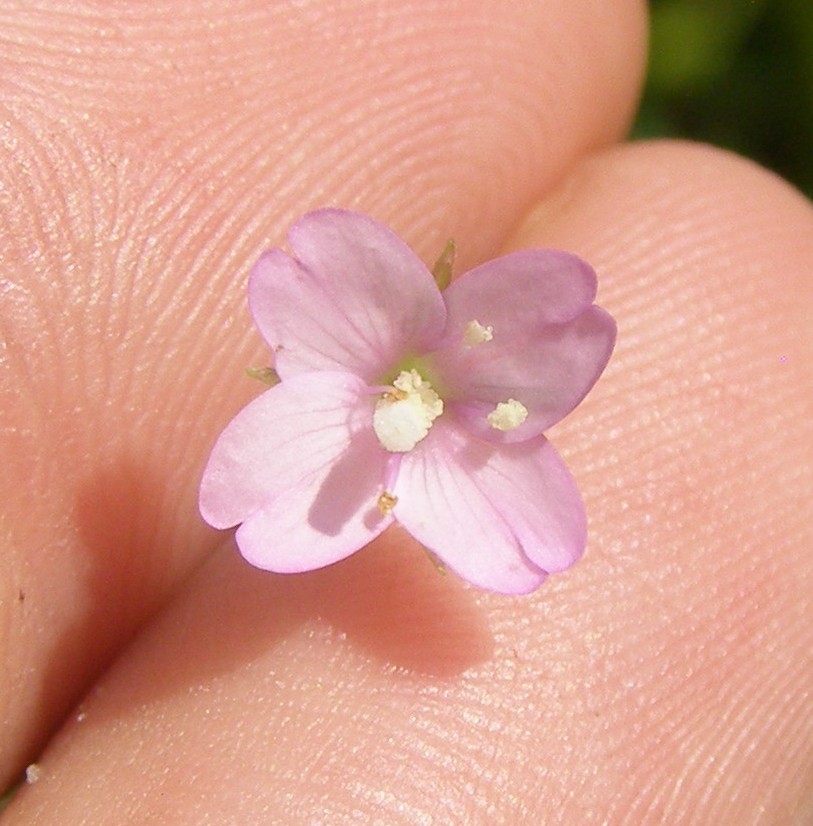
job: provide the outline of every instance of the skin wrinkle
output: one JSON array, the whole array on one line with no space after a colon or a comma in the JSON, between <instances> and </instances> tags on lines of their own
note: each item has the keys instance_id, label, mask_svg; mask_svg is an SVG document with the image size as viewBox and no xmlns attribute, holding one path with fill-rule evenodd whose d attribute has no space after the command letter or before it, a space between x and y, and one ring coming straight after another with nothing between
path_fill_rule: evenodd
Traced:
<instances>
[{"instance_id":1,"label":"skin wrinkle","mask_svg":"<svg viewBox=\"0 0 813 826\"><path fill-rule=\"evenodd\" d=\"M453 141L450 145L450 137L448 128L445 128L444 141L429 141L427 136L421 138L420 134L416 135L416 140L420 140L424 144L448 145L450 150L446 153L447 157L443 161L443 165L447 165L450 160L461 157L461 150L466 150L465 146L457 146ZM455 38L450 45L453 50L450 54L449 64L465 66L468 61L464 60L464 56L462 53L464 41L459 38ZM294 48L291 50L295 53L300 46L304 47L305 54L308 55L310 50L314 48L308 44L306 38L313 38L312 26L303 27L300 39L294 41ZM432 77L432 71L431 69L432 61L428 58L432 56L427 54L426 59L418 59L407 61L405 65L416 67L415 69L426 73L428 77ZM446 103L443 113L438 113L438 117L436 121L432 120L438 124L453 124L458 122L459 118L452 118L448 117L449 105L449 90L447 85L446 90ZM496 40L497 48L504 49L506 44L499 37L495 37L495 33L493 24L491 20L485 18L479 26L489 33L491 40ZM463 81L471 79L462 77L459 84L459 91L457 87L455 91L458 95L471 94L471 84ZM394 89L411 88L409 83L405 82L403 78L397 76L392 79L391 86ZM259 100L260 101L267 99L269 91L263 83L261 95L246 95L247 99ZM381 111L386 112L388 117L393 107L392 94L387 97L387 106L381 108ZM538 131L538 117L529 118L529 126L534 132ZM304 105L302 108L306 112L321 111L321 106ZM513 48L513 37L511 33L514 29L510 29L504 36L506 40L512 43L512 51L515 55L517 50ZM196 140L187 141L189 145L194 146L200 133L189 133L188 137ZM466 144L471 145L471 134L478 134L478 130L467 130ZM151 114L156 112L155 107L155 102L151 99L146 111ZM421 43L420 38L413 38L409 40L410 48L414 49L416 43ZM418 95L400 96L405 97L405 101L416 101L420 99ZM558 107L545 106L538 109L541 111L549 111L553 112ZM525 101L531 100L535 100L535 96L524 94L521 99ZM408 130L408 134L415 134L414 123L416 119L413 115L411 118L413 122L412 128ZM312 134L322 134L323 130L317 128L309 130ZM185 94L185 90L179 90L178 95L174 98L185 96L188 100L188 95ZM393 158L397 166L404 158L400 156ZM426 225L437 224L437 216L433 216L433 220ZM512 141L512 145L517 146L522 144L521 140ZM339 157L350 157L354 153L346 152ZM388 30L388 28L379 22L379 29ZM259 147L263 145L263 141L259 140L254 143ZM292 152L295 146L295 143L289 143L289 148ZM449 177L456 179L462 177L455 173ZM370 48L369 53L371 57L375 52L375 48ZM467 162L467 167L470 162L476 162L476 158L470 158ZM175 83L169 86L170 89L177 85L177 78L174 77ZM138 95L134 97L136 101L144 94L143 91ZM480 75L481 71L473 72L469 71L469 74ZM264 31L262 27L257 27L258 34ZM192 69L188 74L194 76L196 70ZM210 133L214 131L209 125L206 130ZM177 77L182 77L187 76L183 73L179 72ZM549 20L555 20L555 14L549 16ZM489 67L489 74L493 75L493 67ZM308 64L305 58L302 62L304 67ZM254 118L257 123L261 123L261 118ZM158 18L161 9L157 9L156 18ZM518 27L520 34L528 35ZM187 46L184 44L185 54L189 51ZM236 48L234 54L240 54L239 48ZM127 95L128 99L133 100L134 95ZM425 202L421 207L422 211L426 209ZM359 84L360 89L364 89L364 84ZM335 153L331 159L335 162L336 158ZM199 123L201 119L197 118L193 121ZM271 23L270 27L272 31L275 25ZM433 234L438 231L433 226ZM235 25L234 28L239 31L239 26ZM239 47L241 45L238 41L235 45ZM138 113L139 108L136 104L136 112ZM331 165L325 168L328 170L333 166ZM417 16L417 20L421 20L421 16ZM461 107L457 107L458 115ZM136 118L141 117L141 115L137 113ZM546 147L546 151L550 151L550 147ZM181 18L180 24L183 25L183 19ZM303 70L302 78L306 77ZM305 102L310 98L306 95ZM494 154L490 151L489 158ZM162 114L159 108L158 115ZM143 89L144 84L139 84ZM202 123L206 123L205 117ZM420 54L415 57L420 58ZM176 111L178 107L173 107ZM177 113L174 118L178 118ZM212 110L211 105L208 109ZM423 105L423 99L420 104ZM291 119L295 121L296 117ZM193 37L193 33L189 34ZM490 222L486 221L486 225Z\"/></svg>"},{"instance_id":2,"label":"skin wrinkle","mask_svg":"<svg viewBox=\"0 0 813 826\"><path fill-rule=\"evenodd\" d=\"M756 395L750 395L749 398L753 404L754 399L759 399L760 406L765 406L766 410L766 419L770 417L776 409L782 410L784 417L786 414L788 422L795 422L794 428L798 429L799 422L808 420L800 418L796 411L801 407L809 409L810 399L799 395L798 388L804 385L798 384L794 385L790 383L781 383L777 389L779 394L773 388L770 390L766 389L757 391ZM725 231L718 230L718 237L722 237L733 229L733 233L738 239L740 236L737 225L744 220L747 225L751 223L757 223L760 219L758 216L765 213L761 210L755 215L750 211L742 213L742 216L737 216L734 224L731 220L719 219L721 220L710 219L707 213L710 205L714 199L706 197L702 202L706 213L699 211L697 220L703 220L703 232L707 233L706 227L710 225L720 227L726 227ZM715 476L721 477L726 477L731 473L731 478L748 479L737 468L737 463L742 462L744 458L747 460L749 456L749 452L737 451L731 454L726 454L725 449L731 437L718 441L718 451L721 455L723 462L712 462L710 467L717 467ZM751 471L751 476L758 467L762 466L763 471L770 475L771 473L775 474L777 470L785 465L782 452L777 450L775 444L771 446L771 440L763 438L761 438L754 443L758 447L765 446L767 465L763 462L754 460ZM758 500L758 507L753 513L756 525L764 524L766 513L773 511L771 521L766 525L769 535L775 532L774 526L778 517L776 502L770 505L770 497L760 496ZM757 285L761 283L764 284L764 280L753 280L755 281L745 282L743 288L735 294L737 300L743 302L736 305L742 309L751 306L764 306L764 301L757 302L755 298L752 302L747 296L749 292ZM599 211L595 213L597 219L602 223L593 224L592 216L586 216L583 212L581 216L582 222L582 227L579 234L584 233L584 237L591 237L591 233L594 229L598 229L598 233L601 234L601 227L608 225L606 212L598 219ZM745 357L745 352L748 348L748 342L754 340L750 339L735 339L740 346L740 350L734 351L730 356L728 362L736 362L734 373L736 376L738 370L742 371L748 363ZM785 536L797 536L804 535L806 528L801 527L801 535L794 527L800 511L797 507L788 508L786 504L782 509L788 514L792 513L791 520L787 527L787 532L783 532ZM648 150L651 158L663 157L664 164L668 163L668 157L670 153L674 154L675 150L668 147L653 147ZM681 192L680 187L673 187L670 192L670 199L681 200L684 205L685 210L685 203L692 203L692 192ZM733 547L737 548L737 541L740 537L747 542L752 543L753 525L750 530L743 528L737 529L734 525L731 526L735 529ZM760 581L765 581L766 575L775 577L779 575L779 569L773 564L774 571L767 568L763 565L754 569L754 575L758 576ZM785 219L789 234L794 235L799 238L799 211L797 208L795 221L791 220ZM623 163L619 163L618 176L619 181L623 177L629 187L629 176L628 171L634 167L631 163L625 166ZM719 483L721 494L730 498L730 481L725 481L721 478ZM786 247L784 239L778 238L774 232L771 239L771 245L776 245L778 251ZM676 235L687 244L692 244L691 235L691 228L685 228L683 233ZM717 522L708 527L714 526L714 530L722 536L729 535L725 523L721 525ZM625 326L621 324L622 334L620 341L622 349L618 356L622 363L621 369L624 369L623 364L625 358L625 354L623 349L625 340L623 333ZM546 227L546 231L550 231L554 233L559 237L559 229L566 229L565 220L558 226L555 224L559 223L555 219L553 228ZM720 406L719 395L711 394L706 393L707 402L710 402L712 406ZM652 346L647 347L647 342L636 342L635 347L643 349L639 350L644 353L652 351ZM796 399L794 403L786 405L782 393L795 395ZM704 150L694 149L693 152L696 158L702 163L707 157L704 158ZM737 329L738 326L742 326L738 319L730 318L728 329ZM731 517L732 511L728 508L717 512L725 515L725 521L729 522ZM786 212L796 198L793 194L785 203L782 208ZM562 208L561 204L556 205L555 201L550 205L546 205L546 213L549 207L557 212L561 212ZM639 175L641 168L641 155L645 155L645 153L639 153L636 157L636 169ZM781 548L777 548L773 558L777 561L781 559L784 552ZM659 301L657 291L650 290L648 294L651 296L651 301L655 302ZM789 492L800 490L799 485L791 485L782 486ZM800 458L797 453L795 469L789 471L794 475L798 475L800 470L797 464ZM653 404L640 399L635 401L645 409ZM665 424L667 421L671 426L682 421L678 418L664 419ZM799 199L798 204L804 214L807 214L808 207ZM659 432L662 426L659 423L654 430L650 427L650 431L654 433L657 438ZM783 599L792 605L795 599L789 595L785 595ZM728 197L724 203L729 204L738 203L737 199ZM619 211L619 215L623 215L625 204L622 202L618 204ZM760 243L764 244L766 240L763 236L767 233L764 227L761 234ZM589 410L592 400L588 399L587 405L588 411L586 411L588 417L587 422L589 430ZM629 434L631 438L640 438L636 430ZM610 370L612 375L613 368L619 370L618 361L614 366L611 362ZM770 253L762 253L762 260L770 259ZM774 296L784 296L785 292L782 290L773 293ZM774 369L771 374L774 378L774 387L776 387L776 381L777 373ZM739 776L737 773L732 770L731 775L732 779ZM795 277L792 269L787 277L791 279ZM747 811L747 804L743 803L743 816ZM596 202L600 204L604 200L600 197L596 197ZM724 261L729 254L723 252L721 257ZM707 249L705 254L714 256L715 254ZM591 451L589 444L583 449L587 452ZM798 303L798 294L793 299L794 304ZM644 436L647 442L651 442L651 436ZM774 319L783 317L781 313L778 315L773 315ZM739 405L739 401L735 396L731 399ZM747 420L742 420L741 425L747 426ZM743 232L742 235L748 239L748 232ZM602 246L601 239L597 245L600 250ZM746 300L741 299L744 291L746 294ZM690 424L692 419L685 420L686 425ZM810 467L808 463L806 471L809 475ZM732 563L729 567L735 568L737 563ZM607 282L605 278L602 283L606 288ZM521 240L517 242L521 245L527 242ZM759 720L759 714L754 714L755 719ZM584 254L589 255L590 251L585 249ZM753 456L753 445L750 450L750 455ZM674 437L668 439L669 442L674 442ZM805 359L798 359L800 365ZM647 430L640 430L641 433L646 434ZM608 304L606 297L601 300ZM691 258L696 258L692 250ZM646 449L646 443L644 443L641 448ZM583 182L589 179L589 171L586 178ZM644 198L647 202L651 202L651 199ZM780 302L784 303L784 298L780 298ZM720 795L720 800L724 800L723 795ZM646 170L646 164L644 164L642 169ZM743 356L739 356L739 352L743 352ZM704 528L704 532L708 534L708 530ZM777 690L774 686L772 691L776 692ZM609 197L610 190L608 188L607 193ZM732 457L735 457L735 462L732 462ZM725 548L719 549L725 553ZM760 321L764 325L764 318ZM736 519L736 513L733 513L734 518ZM632 155L628 150L627 155ZM627 170L626 174L621 170ZM755 249L757 245L755 241L754 245ZM670 283L665 280L664 284ZM795 385L796 391L792 390ZM708 190L717 192L719 190ZM723 806L721 802L717 805ZM725 363L722 369L726 368ZM742 167L747 166L742 163ZM707 190L703 190L704 195ZM669 209L667 205L664 209ZM590 243L595 243L592 239ZM657 245L653 245L656 250ZM692 398L691 393L688 398ZM760 414L756 414L758 419ZM685 447L680 449L685 451ZM750 363L754 364L753 359ZM744 603L747 607L748 602ZM763 456L758 458L762 460ZM776 822L782 822L781 819ZM598 269L601 270L600 264ZM619 157L623 157L622 153ZM571 200L571 204L575 203ZM595 238L594 234L591 238ZM805 289L809 290L809 286ZM733 434L735 438L737 434ZM721 558L725 559L725 555ZM725 571L720 572L725 574Z\"/></svg>"}]
</instances>

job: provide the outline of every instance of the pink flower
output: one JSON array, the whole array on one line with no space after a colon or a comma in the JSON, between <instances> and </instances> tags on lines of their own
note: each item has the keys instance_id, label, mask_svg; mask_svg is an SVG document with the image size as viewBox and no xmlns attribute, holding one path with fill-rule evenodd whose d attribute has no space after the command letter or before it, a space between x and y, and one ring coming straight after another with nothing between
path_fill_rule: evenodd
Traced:
<instances>
[{"instance_id":1,"label":"pink flower","mask_svg":"<svg viewBox=\"0 0 813 826\"><path fill-rule=\"evenodd\" d=\"M597 282L592 268L572 254L549 250L517 252L478 266L441 291L427 268L392 231L361 214L328 208L305 215L289 230L290 255L278 248L266 252L255 266L249 284L249 305L259 330L275 354L275 369L281 381L250 403L226 427L214 447L201 481L200 512L216 529L239 525L235 541L250 564L277 572L300 572L323 567L351 555L396 522L458 574L478 586L504 593L529 593L550 573L566 569L582 554L586 540L586 520L581 498L569 472L542 432L576 407L604 369L613 348L616 327L610 315L593 304Z\"/></svg>"}]
</instances>

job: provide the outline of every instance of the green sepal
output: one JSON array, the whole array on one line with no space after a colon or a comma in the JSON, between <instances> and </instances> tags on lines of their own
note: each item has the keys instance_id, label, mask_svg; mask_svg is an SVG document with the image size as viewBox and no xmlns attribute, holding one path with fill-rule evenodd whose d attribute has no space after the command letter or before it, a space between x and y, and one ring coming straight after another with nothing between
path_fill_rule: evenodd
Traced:
<instances>
[{"instance_id":1,"label":"green sepal","mask_svg":"<svg viewBox=\"0 0 813 826\"><path fill-rule=\"evenodd\" d=\"M272 367L268 366L269 367L252 367L246 368L246 374L250 377L258 380L270 386L274 386L280 382L280 378L276 372Z\"/></svg>"},{"instance_id":2,"label":"green sepal","mask_svg":"<svg viewBox=\"0 0 813 826\"><path fill-rule=\"evenodd\" d=\"M455 256L456 247L453 239L449 239L446 243L440 255L432 268L432 274L438 286L441 291L448 287L452 279L452 272Z\"/></svg>"}]
</instances>

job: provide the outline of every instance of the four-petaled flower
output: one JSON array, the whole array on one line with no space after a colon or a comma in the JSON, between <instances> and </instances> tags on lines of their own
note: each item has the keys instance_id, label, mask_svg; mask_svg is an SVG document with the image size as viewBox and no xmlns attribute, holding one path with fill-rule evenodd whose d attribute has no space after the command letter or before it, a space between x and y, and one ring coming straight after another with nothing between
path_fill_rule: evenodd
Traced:
<instances>
[{"instance_id":1,"label":"four-petaled flower","mask_svg":"<svg viewBox=\"0 0 813 826\"><path fill-rule=\"evenodd\" d=\"M225 427L212 452L201 483L200 508L205 520L218 529L239 525L235 538L244 557L255 566L278 572L300 572L332 564L364 546L396 522L467 581L501 593L527 593L539 586L548 573L566 569L582 554L586 540L586 521L581 498L565 465L542 433L576 406L604 370L615 341L615 322L593 302L597 283L592 268L572 254L550 250L518 251L474 268L441 291L422 261L391 231L363 214L326 208L306 215L290 228L291 255L277 248L263 254L249 278L249 303L257 327L273 351L279 382L250 403Z\"/></svg>"}]
</instances>

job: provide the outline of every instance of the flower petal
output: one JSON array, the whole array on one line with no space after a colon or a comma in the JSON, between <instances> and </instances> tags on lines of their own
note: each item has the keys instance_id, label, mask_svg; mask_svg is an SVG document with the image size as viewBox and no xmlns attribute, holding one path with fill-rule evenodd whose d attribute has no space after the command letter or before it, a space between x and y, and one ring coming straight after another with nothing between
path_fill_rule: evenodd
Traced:
<instances>
[{"instance_id":1,"label":"flower petal","mask_svg":"<svg viewBox=\"0 0 813 826\"><path fill-rule=\"evenodd\" d=\"M487 263L465 274L444 293L449 316L442 346L434 355L435 367L443 379L444 399L456 408L459 417L481 437L500 443L523 441L536 436L569 413L587 393L605 367L615 342L615 322L603 311L592 305L596 290L596 275L588 264L573 254L552 250L517 252ZM530 413L522 424L511 430L494 430L485 418L500 404L511 399L520 402ZM479 329L488 329L488 340L466 345L466 329L474 321Z\"/></svg>"},{"instance_id":2,"label":"flower petal","mask_svg":"<svg viewBox=\"0 0 813 826\"><path fill-rule=\"evenodd\" d=\"M614 347L616 326L611 316L598 306L590 306L571 320L562 324L540 326L534 330L518 331L508 330L500 337L496 327L491 341L465 348L446 347L435 354L437 368L443 375L446 403L475 434L490 441L505 443L523 441L537 436L568 414L586 395L604 370ZM526 420L514 429L505 431L495 430L486 419L496 405L511 399L519 402L529 411Z\"/></svg>"},{"instance_id":3,"label":"flower petal","mask_svg":"<svg viewBox=\"0 0 813 826\"><path fill-rule=\"evenodd\" d=\"M343 373L312 373L290 378L273 387L251 402L227 425L214 446L202 478L200 493L200 510L207 522L216 528L228 528L242 521L285 493L294 492L311 502L335 464L347 463L349 457L377 471L382 482L388 454L380 448L371 428L373 401L366 384L356 377Z\"/></svg>"},{"instance_id":4,"label":"flower petal","mask_svg":"<svg viewBox=\"0 0 813 826\"><path fill-rule=\"evenodd\" d=\"M382 515L377 506L384 476L380 460L382 451L372 435L365 431L354 438L341 458L330 469L324 468L299 481L296 487L284 492L246 519L236 532L236 541L244 557L255 566L280 573L293 573L317 569L341 560L368 544L392 523L394 517Z\"/></svg>"},{"instance_id":5,"label":"flower petal","mask_svg":"<svg viewBox=\"0 0 813 826\"><path fill-rule=\"evenodd\" d=\"M254 268L249 285L249 303L258 328L275 353L275 370L284 378L305 370L348 370L370 382L379 381L407 355L432 348L442 333L446 317L444 301L427 267L392 231L366 216L344 210L326 209L307 214L291 227L288 239L295 258L276 248L264 254Z\"/></svg>"},{"instance_id":6,"label":"flower petal","mask_svg":"<svg viewBox=\"0 0 813 826\"><path fill-rule=\"evenodd\" d=\"M469 271L451 284L444 293L448 311L447 334L461 334L467 322L475 319L486 325L494 325L495 337L508 329L533 330L545 324L561 324L573 318L592 304L596 293L597 276L591 266L575 255L563 251L538 249L512 253L485 263Z\"/></svg>"},{"instance_id":7,"label":"flower petal","mask_svg":"<svg viewBox=\"0 0 813 826\"><path fill-rule=\"evenodd\" d=\"M373 399L363 381L347 373L310 373L288 378L253 401L234 418L218 439L203 475L200 494L200 512L212 526L224 528L243 521L235 538L245 558L259 567L280 572L311 570L337 561L367 544L393 521L391 517L383 517L377 507L389 454L382 449L371 428Z\"/></svg>"},{"instance_id":8,"label":"flower petal","mask_svg":"<svg viewBox=\"0 0 813 826\"><path fill-rule=\"evenodd\" d=\"M393 512L398 523L464 578L478 586L504 593L527 593L537 588L549 572L566 569L582 554L586 540L586 521L583 505L575 483L553 447L541 436L530 443L499 446L472 439L446 416L435 423L428 437L403 459L395 487L398 500Z\"/></svg>"}]
</instances>

